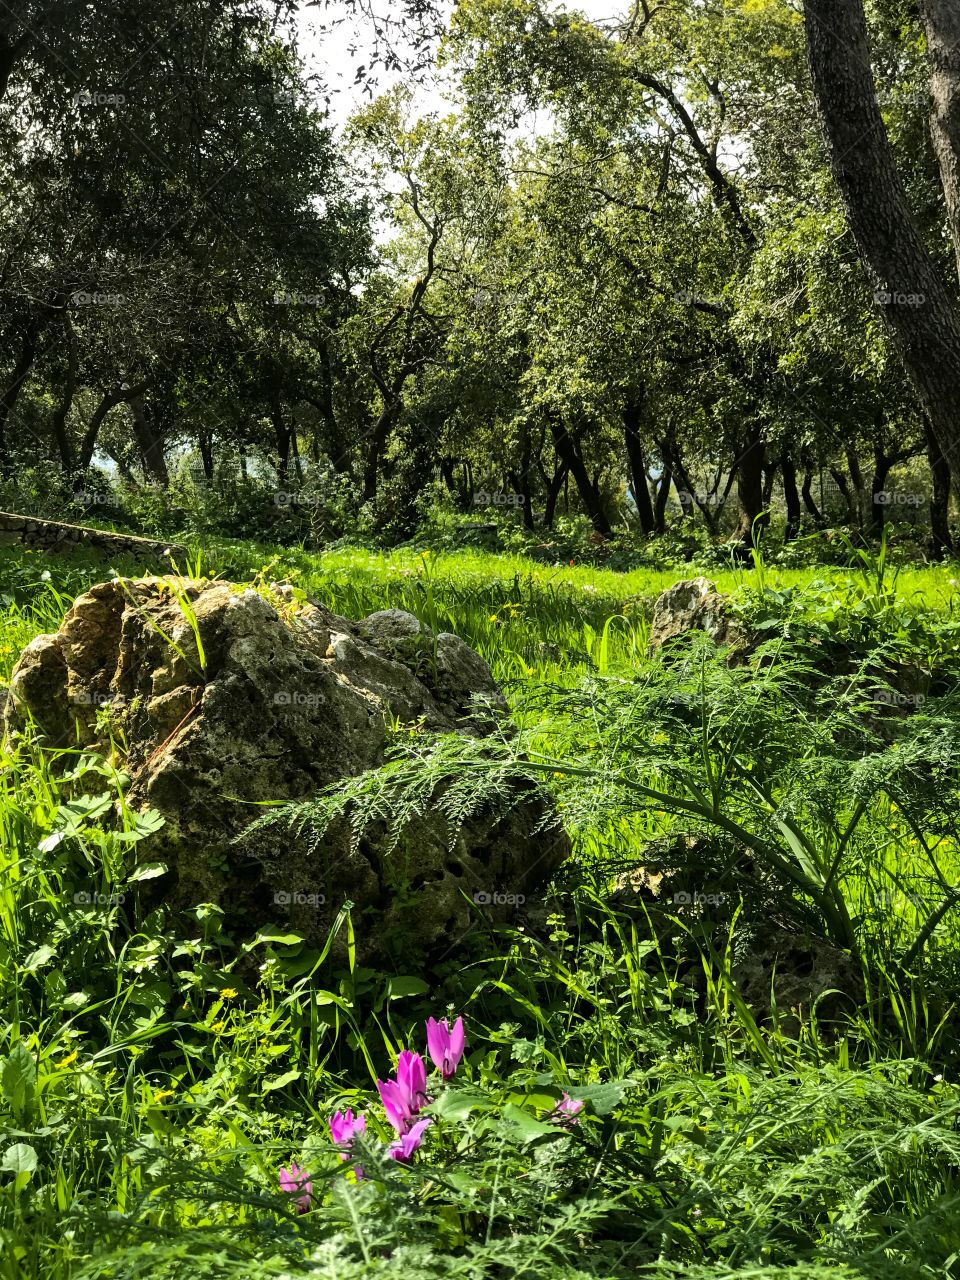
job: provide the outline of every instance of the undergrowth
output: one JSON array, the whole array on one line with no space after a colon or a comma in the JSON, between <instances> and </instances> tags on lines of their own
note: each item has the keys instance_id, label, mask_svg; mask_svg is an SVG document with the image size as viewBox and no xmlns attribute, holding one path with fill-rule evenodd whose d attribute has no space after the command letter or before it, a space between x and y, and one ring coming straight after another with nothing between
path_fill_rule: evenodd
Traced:
<instances>
[{"instance_id":1,"label":"undergrowth","mask_svg":"<svg viewBox=\"0 0 960 1280\"><path fill-rule=\"evenodd\" d=\"M221 908L200 902L176 929L150 896L150 839L159 817L127 807L121 743L110 760L25 738L4 743L0 762L0 1276L4 1280L329 1276L562 1277L950 1277L960 1272L958 1081L957 635L948 570L893 572L877 560L826 573L743 572L724 580L759 644L739 663L696 636L666 654L647 656L650 607L663 579L549 570L477 556L382 559L359 552L254 565L252 552L211 550L204 571L289 579L348 617L399 606L479 647L507 688L513 713L484 739L407 735L383 769L264 820L309 843L339 814L361 831L440 804L453 834L467 815L509 805L518 776L553 793L575 852L551 889L498 918L474 903L475 928L431 974L374 970L355 961L348 907L332 926L346 946L316 951L290 931L234 939ZM376 1094L404 1051L422 1051L425 1018L464 1017L467 1051L451 1079L430 1078L423 1145L407 1163L386 1154L393 1135ZM2 672L37 631L56 627L72 596L104 571L82 559L62 565L11 554L0 568ZM844 958L851 983L790 1008L776 972L765 996L741 991L749 955L773 935ZM327 1122L348 1107L368 1118L350 1161L342 1162ZM295 1163L311 1182L307 1212L280 1186L279 1172Z\"/></svg>"}]
</instances>

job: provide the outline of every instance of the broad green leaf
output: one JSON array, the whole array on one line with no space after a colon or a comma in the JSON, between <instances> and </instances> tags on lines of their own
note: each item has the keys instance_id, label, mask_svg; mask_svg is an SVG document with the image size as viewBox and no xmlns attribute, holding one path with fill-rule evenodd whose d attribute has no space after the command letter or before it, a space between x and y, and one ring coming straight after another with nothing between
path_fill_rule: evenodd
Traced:
<instances>
[{"instance_id":1,"label":"broad green leaf","mask_svg":"<svg viewBox=\"0 0 960 1280\"><path fill-rule=\"evenodd\" d=\"M285 1073L280 1076L264 1082L262 1088L264 1094L280 1089L300 1078L301 1074L299 1070L294 1069Z\"/></svg>"},{"instance_id":2,"label":"broad green leaf","mask_svg":"<svg viewBox=\"0 0 960 1280\"><path fill-rule=\"evenodd\" d=\"M6 1099L18 1120L21 1120L32 1111L34 1100L37 1075L34 1057L22 1043L15 1046L3 1063L0 1073L0 1086Z\"/></svg>"},{"instance_id":3,"label":"broad green leaf","mask_svg":"<svg viewBox=\"0 0 960 1280\"><path fill-rule=\"evenodd\" d=\"M135 869L128 878L128 883L135 883L160 877L167 872L168 868L165 863L157 862L153 862L143 864Z\"/></svg>"},{"instance_id":4,"label":"broad green leaf","mask_svg":"<svg viewBox=\"0 0 960 1280\"><path fill-rule=\"evenodd\" d=\"M44 979L44 985L48 1002L56 1007L60 1006L66 994L66 978L60 969L54 969L46 973Z\"/></svg>"},{"instance_id":5,"label":"broad green leaf","mask_svg":"<svg viewBox=\"0 0 960 1280\"><path fill-rule=\"evenodd\" d=\"M630 1085L625 1081L610 1081L579 1087L570 1086L566 1091L570 1097L587 1103L591 1111L598 1115L607 1115L618 1106Z\"/></svg>"},{"instance_id":6,"label":"broad green leaf","mask_svg":"<svg viewBox=\"0 0 960 1280\"><path fill-rule=\"evenodd\" d=\"M109 793L103 793L95 797L84 795L61 805L58 810L58 818L67 820L62 824L67 834L74 834L85 821L93 821L106 815L113 807L113 796Z\"/></svg>"},{"instance_id":7,"label":"broad green leaf","mask_svg":"<svg viewBox=\"0 0 960 1280\"><path fill-rule=\"evenodd\" d=\"M430 990L430 986L421 979L413 976L400 976L390 979L389 999L395 999L424 994Z\"/></svg>"},{"instance_id":8,"label":"broad green leaf","mask_svg":"<svg viewBox=\"0 0 960 1280\"><path fill-rule=\"evenodd\" d=\"M445 1091L431 1104L430 1113L446 1119L455 1120L465 1120L473 1111L492 1111L495 1104L483 1095L463 1089L451 1089Z\"/></svg>"},{"instance_id":9,"label":"broad green leaf","mask_svg":"<svg viewBox=\"0 0 960 1280\"><path fill-rule=\"evenodd\" d=\"M507 1104L524 1108L530 1112L549 1111L554 1108L558 1099L558 1094L545 1092L526 1093L518 1091L513 1091L507 1097Z\"/></svg>"},{"instance_id":10,"label":"broad green leaf","mask_svg":"<svg viewBox=\"0 0 960 1280\"><path fill-rule=\"evenodd\" d=\"M35 1150L30 1144L19 1143L10 1147L4 1152L0 1166L0 1171L17 1174L29 1174L37 1169L37 1155Z\"/></svg>"},{"instance_id":11,"label":"broad green leaf","mask_svg":"<svg viewBox=\"0 0 960 1280\"><path fill-rule=\"evenodd\" d=\"M169 984L161 982L145 984L139 983L135 984L130 994L130 1003L136 1006L156 1012L164 1009L171 998L171 990Z\"/></svg>"},{"instance_id":12,"label":"broad green leaf","mask_svg":"<svg viewBox=\"0 0 960 1280\"><path fill-rule=\"evenodd\" d=\"M137 814L135 821L135 833L142 838L157 832L165 825L165 818L160 812L151 809Z\"/></svg>"},{"instance_id":13,"label":"broad green leaf","mask_svg":"<svg viewBox=\"0 0 960 1280\"><path fill-rule=\"evenodd\" d=\"M565 1131L557 1125L539 1120L528 1111L518 1106L508 1104L503 1111L503 1123L517 1140L523 1145L547 1136L565 1136Z\"/></svg>"},{"instance_id":14,"label":"broad green leaf","mask_svg":"<svg viewBox=\"0 0 960 1280\"><path fill-rule=\"evenodd\" d=\"M26 958L23 968L25 972L34 972L50 962L56 955L56 949L52 946L48 944L44 944L39 947Z\"/></svg>"}]
</instances>

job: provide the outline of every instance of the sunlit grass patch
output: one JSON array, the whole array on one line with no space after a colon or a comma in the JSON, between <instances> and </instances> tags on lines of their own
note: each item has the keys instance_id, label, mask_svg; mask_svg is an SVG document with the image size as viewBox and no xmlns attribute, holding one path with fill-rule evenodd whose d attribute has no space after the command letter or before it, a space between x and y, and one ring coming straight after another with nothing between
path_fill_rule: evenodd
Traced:
<instances>
[{"instance_id":1,"label":"sunlit grass patch","mask_svg":"<svg viewBox=\"0 0 960 1280\"><path fill-rule=\"evenodd\" d=\"M560 805L575 851L558 883L511 925L482 929L432 977L325 965L289 932L236 946L220 908L199 904L186 930L141 903L136 850L149 847L149 822L125 809L122 761L10 743L0 762L0 1278L18 1280L409 1275L411 1269L470 1280L508 1276L861 1277L949 1275L957 1252L960 950L955 754L956 623L951 569L748 570L709 574L771 643L755 669L730 668L701 644L667 660L647 652L653 601L680 573L625 573L472 552L302 552L223 544L204 548L204 571L241 581L289 579L336 612L356 619L381 608L407 608L435 630L454 630L486 657L512 703L502 739ZM802 1012L746 1006L734 981L743 945L785 922L824 932L853 955L864 976L862 997ZM408 1166L376 1155L393 1136L378 1110L376 1081L392 1074L400 1049L422 1047L424 1018L463 1015L467 1050L429 1131ZM0 677L35 633L55 629L73 596L114 569L130 579L137 566L9 553L0 558ZM330 1141L329 1116L349 1107L372 1116L368 1176L357 1181ZM693 847L702 864L656 898L610 892L633 870ZM278 1178L294 1162L311 1179L310 1210L299 1214ZM558 1128L549 1113L561 1094L592 1096L576 1125ZM752 918L741 845L768 876ZM673 899L677 884L721 905L691 918ZM417 741L410 778L444 764L430 742ZM475 761L445 760L454 781L492 762L478 750ZM901 706L889 681L907 668L917 681Z\"/></svg>"}]
</instances>

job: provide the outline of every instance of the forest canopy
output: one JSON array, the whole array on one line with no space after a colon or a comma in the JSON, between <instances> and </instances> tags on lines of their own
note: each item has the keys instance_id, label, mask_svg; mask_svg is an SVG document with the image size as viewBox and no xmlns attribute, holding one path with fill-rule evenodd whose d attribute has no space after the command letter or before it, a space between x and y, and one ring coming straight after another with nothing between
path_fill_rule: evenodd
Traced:
<instances>
[{"instance_id":1,"label":"forest canopy","mask_svg":"<svg viewBox=\"0 0 960 1280\"><path fill-rule=\"evenodd\" d=\"M404 539L438 500L467 515L499 505L530 532L553 529L559 503L585 517L598 539L694 526L747 547L773 511L787 537L839 524L867 536L909 518L937 555L947 551L960 367L956 240L959 225L956 18L944 0L924 4L768 0L632 5L605 21L537 0L464 0L448 15L418 4L368 18L371 58L356 71L366 91L347 121L333 120L329 93L304 58L296 6L228 0L87 4L37 2L4 7L0 22L0 156L6 196L0 216L0 460L6 505L20 510L43 495L88 511L105 488L164 491L176 470L212 494L243 480L275 516L307 486L319 530ZM443 95L423 93L424 67L440 75Z\"/></svg>"}]
</instances>

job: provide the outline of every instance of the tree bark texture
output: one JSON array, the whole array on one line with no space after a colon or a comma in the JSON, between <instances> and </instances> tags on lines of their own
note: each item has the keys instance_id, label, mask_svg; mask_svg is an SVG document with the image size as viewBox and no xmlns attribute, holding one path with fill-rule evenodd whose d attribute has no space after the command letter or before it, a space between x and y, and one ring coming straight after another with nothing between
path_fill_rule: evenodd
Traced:
<instances>
[{"instance_id":1,"label":"tree bark texture","mask_svg":"<svg viewBox=\"0 0 960 1280\"><path fill-rule=\"evenodd\" d=\"M832 171L845 207L848 223L892 340L957 484L960 437L960 320L915 223L879 109L872 75L868 34L862 0L805 0L807 52L816 99L827 139Z\"/></svg>"}]
</instances>

